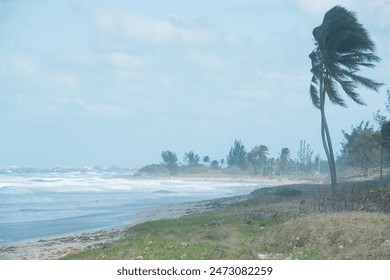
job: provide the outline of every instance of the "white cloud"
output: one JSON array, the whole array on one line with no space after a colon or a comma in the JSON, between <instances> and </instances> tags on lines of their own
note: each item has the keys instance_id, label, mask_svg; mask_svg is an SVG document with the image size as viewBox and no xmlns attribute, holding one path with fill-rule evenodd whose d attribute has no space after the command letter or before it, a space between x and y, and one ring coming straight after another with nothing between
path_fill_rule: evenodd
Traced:
<instances>
[{"instance_id":1,"label":"white cloud","mask_svg":"<svg viewBox=\"0 0 390 280\"><path fill-rule=\"evenodd\" d=\"M231 35L227 35L226 37L225 35L225 41L227 45L234 47L240 47L244 45L244 43L242 39L239 39Z\"/></svg>"},{"instance_id":2,"label":"white cloud","mask_svg":"<svg viewBox=\"0 0 390 280\"><path fill-rule=\"evenodd\" d=\"M156 20L149 17L133 14L123 11L112 12L100 9L97 9L94 14L94 22L97 27L108 32L124 35L127 39L155 44L170 44L174 43L195 44L209 44L215 41L215 35L211 30L187 24L183 24L183 19L178 16L170 17L170 20Z\"/></svg>"},{"instance_id":3,"label":"white cloud","mask_svg":"<svg viewBox=\"0 0 390 280\"><path fill-rule=\"evenodd\" d=\"M80 0L69 0L67 1L68 5L68 6L72 11L77 12L84 12L85 10L83 2Z\"/></svg>"},{"instance_id":4,"label":"white cloud","mask_svg":"<svg viewBox=\"0 0 390 280\"><path fill-rule=\"evenodd\" d=\"M46 64L35 57L20 53L19 53L8 56L0 69L3 73L3 76L8 78L30 86L35 86L53 89L69 89L73 90L79 88L80 84L78 77L72 73L64 71L60 69L52 69Z\"/></svg>"},{"instance_id":5,"label":"white cloud","mask_svg":"<svg viewBox=\"0 0 390 280\"><path fill-rule=\"evenodd\" d=\"M186 55L194 62L199 65L204 66L208 68L221 68L227 65L223 62L223 61L216 53L197 50L191 50L186 52Z\"/></svg>"},{"instance_id":6,"label":"white cloud","mask_svg":"<svg viewBox=\"0 0 390 280\"><path fill-rule=\"evenodd\" d=\"M113 52L108 55L108 59L110 63L119 68L135 68L148 66L148 62L145 58L138 56L129 55L124 53L117 52Z\"/></svg>"},{"instance_id":7,"label":"white cloud","mask_svg":"<svg viewBox=\"0 0 390 280\"><path fill-rule=\"evenodd\" d=\"M139 74L134 71L122 70L118 70L117 72L117 76L120 80L124 81L128 81L135 80L139 78Z\"/></svg>"},{"instance_id":8,"label":"white cloud","mask_svg":"<svg viewBox=\"0 0 390 280\"><path fill-rule=\"evenodd\" d=\"M96 104L85 104L85 109L87 114L99 117L112 118L121 117L125 117L129 113L124 110L120 108L117 106L110 104L100 104L94 103Z\"/></svg>"},{"instance_id":9,"label":"white cloud","mask_svg":"<svg viewBox=\"0 0 390 280\"><path fill-rule=\"evenodd\" d=\"M323 17L325 13L335 5L339 5L343 6L347 9L356 12L359 19L363 19L364 23L368 21L372 24L378 27L382 28L386 28L390 27L390 0L369 0L371 1L363 0L325 0L321 1L303 0L299 0L295 3L297 3L298 8L311 17L317 20L319 25L322 21Z\"/></svg>"},{"instance_id":10,"label":"white cloud","mask_svg":"<svg viewBox=\"0 0 390 280\"><path fill-rule=\"evenodd\" d=\"M59 55L60 60L61 58L61 63L71 64L77 66L77 67L82 66L92 66L95 62L95 58L94 58L92 53L84 50L83 49L79 49L73 48L75 49L69 49L65 50L60 54Z\"/></svg>"},{"instance_id":11,"label":"white cloud","mask_svg":"<svg viewBox=\"0 0 390 280\"><path fill-rule=\"evenodd\" d=\"M74 75L67 73L59 73L53 77L52 86L57 88L58 87L63 88L70 89L74 90L79 88L80 87L80 83L78 78Z\"/></svg>"},{"instance_id":12,"label":"white cloud","mask_svg":"<svg viewBox=\"0 0 390 280\"><path fill-rule=\"evenodd\" d=\"M351 0L324 0L320 1L306 0L299 0L296 2L298 7L305 13L315 19L319 21L319 25L321 23L324 15L328 10L337 5L345 6L347 8L351 6Z\"/></svg>"},{"instance_id":13,"label":"white cloud","mask_svg":"<svg viewBox=\"0 0 390 280\"><path fill-rule=\"evenodd\" d=\"M270 72L258 71L257 74L261 79L264 79L270 81L278 81L276 82L284 81L288 81L305 82L309 81L310 77L310 75L303 74L299 75L300 74L295 74L276 72Z\"/></svg>"},{"instance_id":14,"label":"white cloud","mask_svg":"<svg viewBox=\"0 0 390 280\"><path fill-rule=\"evenodd\" d=\"M108 119L117 118L131 118L135 116L131 109L120 104L114 104L111 100L110 102L99 100L91 100L91 98L85 98L77 95L65 94L58 94L54 96L49 96L44 104L46 105L38 107L40 108L33 107L36 111L36 113L50 115L54 115L59 116L64 114L69 115L74 115L87 117L110 118Z\"/></svg>"},{"instance_id":15,"label":"white cloud","mask_svg":"<svg viewBox=\"0 0 390 280\"><path fill-rule=\"evenodd\" d=\"M38 64L30 57L26 55L20 54L9 58L8 63L9 66L11 71L16 74L23 77L30 76L28 77L36 76L41 70Z\"/></svg>"},{"instance_id":16,"label":"white cloud","mask_svg":"<svg viewBox=\"0 0 390 280\"><path fill-rule=\"evenodd\" d=\"M388 0L371 0L369 1L364 1L365 6L364 11L367 11L367 18L381 28L386 29L390 28L390 1Z\"/></svg>"}]
</instances>

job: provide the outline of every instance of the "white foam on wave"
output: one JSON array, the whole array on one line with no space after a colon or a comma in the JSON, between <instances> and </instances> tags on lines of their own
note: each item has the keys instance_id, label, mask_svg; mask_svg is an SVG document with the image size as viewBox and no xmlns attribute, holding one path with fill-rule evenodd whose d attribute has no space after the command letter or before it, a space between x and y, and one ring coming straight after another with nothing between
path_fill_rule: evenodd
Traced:
<instances>
[{"instance_id":1,"label":"white foam on wave","mask_svg":"<svg viewBox=\"0 0 390 280\"><path fill-rule=\"evenodd\" d=\"M0 192L13 192L17 190L25 193L29 191L37 191L70 192L85 192L117 190L131 190L131 186L126 179L105 177L98 174L41 174L43 175L33 177L19 176L8 176L6 175L0 176Z\"/></svg>"},{"instance_id":2,"label":"white foam on wave","mask_svg":"<svg viewBox=\"0 0 390 280\"><path fill-rule=\"evenodd\" d=\"M0 222L23 222L69 218L102 213L109 211L117 211L118 208L127 211L132 207L145 206L149 203L158 204L181 202L210 199L240 194L248 193L257 188L257 184L251 184L235 182L227 182L172 179L141 179L136 177L101 174L96 173L90 174L80 173L50 174L21 175L0 175Z\"/></svg>"},{"instance_id":3,"label":"white foam on wave","mask_svg":"<svg viewBox=\"0 0 390 280\"><path fill-rule=\"evenodd\" d=\"M43 174L39 176L30 177L24 176L12 176L6 175L0 176L0 193L7 194L26 193L30 193L38 191L65 192L94 192L117 191L147 191L152 192L164 190L165 191L180 193L196 193L212 191L212 192L233 193L235 188L252 187L256 184L223 182L189 180L171 179L140 179L132 177L124 177L106 176L99 174L72 174Z\"/></svg>"}]
</instances>

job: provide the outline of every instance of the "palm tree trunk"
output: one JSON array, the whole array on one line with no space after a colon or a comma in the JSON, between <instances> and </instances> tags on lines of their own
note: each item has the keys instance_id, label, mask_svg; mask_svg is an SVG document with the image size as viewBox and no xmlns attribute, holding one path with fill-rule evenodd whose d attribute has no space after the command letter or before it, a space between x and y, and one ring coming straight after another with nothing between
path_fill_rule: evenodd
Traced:
<instances>
[{"instance_id":1,"label":"palm tree trunk","mask_svg":"<svg viewBox=\"0 0 390 280\"><path fill-rule=\"evenodd\" d=\"M330 170L331 180L332 189L332 193L335 193L336 189L337 181L336 168L335 161L332 144L329 130L325 116L325 114L323 114L322 122L323 124L323 132L326 136L326 144L323 144L328 146L329 155L328 160ZM324 140L324 135L323 138Z\"/></svg>"},{"instance_id":2,"label":"palm tree trunk","mask_svg":"<svg viewBox=\"0 0 390 280\"><path fill-rule=\"evenodd\" d=\"M335 161L332 144L329 130L326 119L325 112L325 89L323 85L323 80L324 75L321 75L320 84L320 101L321 123L321 130L322 140L324 148L328 161L329 168L331 177L331 188L333 195L336 191L337 179Z\"/></svg>"}]
</instances>

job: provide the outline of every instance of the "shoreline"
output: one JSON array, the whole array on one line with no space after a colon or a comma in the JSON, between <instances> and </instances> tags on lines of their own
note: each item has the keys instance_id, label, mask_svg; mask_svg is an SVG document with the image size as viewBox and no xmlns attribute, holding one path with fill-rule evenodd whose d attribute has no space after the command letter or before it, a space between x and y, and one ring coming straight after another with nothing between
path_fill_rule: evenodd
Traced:
<instances>
[{"instance_id":1,"label":"shoreline","mask_svg":"<svg viewBox=\"0 0 390 280\"><path fill-rule=\"evenodd\" d=\"M112 228L109 228L96 231L50 237L5 244L0 246L0 260L49 260L58 259L68 254L102 245L119 239L127 235L130 228L137 224L149 221L164 219L174 219L188 214L204 212L213 209L222 205L233 203L248 197L249 194L242 196L236 196L216 199L203 201L164 205L150 208L136 214L125 215L119 218L127 219L136 215L139 222ZM267 186L279 186L303 183L307 183L309 180L295 180L290 178L272 179L244 177L211 177L213 178L194 176L196 177L174 177L169 179L200 181L234 182L251 183L256 183Z\"/></svg>"},{"instance_id":2,"label":"shoreline","mask_svg":"<svg viewBox=\"0 0 390 280\"><path fill-rule=\"evenodd\" d=\"M128 230L135 225L143 222L164 219L174 219L189 214L206 211L212 208L212 201L204 201L200 202L195 202L157 206L138 213L137 217L141 222L95 231L76 234L69 234L62 236L44 238L31 240L21 241L0 246L0 260L51 260L58 259L68 254L80 251L87 248L92 248L121 238L128 234ZM127 215L122 218L126 219Z\"/></svg>"},{"instance_id":3,"label":"shoreline","mask_svg":"<svg viewBox=\"0 0 390 280\"><path fill-rule=\"evenodd\" d=\"M201 182L204 181L219 182L246 183L263 185L278 186L289 185L293 184L316 183L326 183L326 177L322 176L302 177L290 176L292 177L276 176L271 177L253 176L245 176L223 175L211 175L185 174L181 174L176 176L151 176L153 175L134 176L134 179L153 180L153 179L170 180L178 180L197 181Z\"/></svg>"}]
</instances>

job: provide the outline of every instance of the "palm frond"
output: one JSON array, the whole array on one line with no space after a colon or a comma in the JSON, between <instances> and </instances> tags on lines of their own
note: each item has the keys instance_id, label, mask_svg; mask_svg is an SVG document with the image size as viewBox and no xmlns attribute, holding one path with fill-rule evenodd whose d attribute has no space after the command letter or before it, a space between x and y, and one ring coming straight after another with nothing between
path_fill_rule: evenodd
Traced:
<instances>
[{"instance_id":1,"label":"palm frond","mask_svg":"<svg viewBox=\"0 0 390 280\"><path fill-rule=\"evenodd\" d=\"M326 75L324 79L324 84L325 92L326 92L329 99L332 103L339 105L342 107L347 107L347 105L344 100L344 99L341 98L337 91L337 86L333 80L329 75Z\"/></svg>"},{"instance_id":2,"label":"palm frond","mask_svg":"<svg viewBox=\"0 0 390 280\"><path fill-rule=\"evenodd\" d=\"M318 109L320 109L320 101L319 94L317 89L318 85L318 80L314 74L312 77L310 88L310 95L313 106L317 108Z\"/></svg>"},{"instance_id":3,"label":"palm frond","mask_svg":"<svg viewBox=\"0 0 390 280\"><path fill-rule=\"evenodd\" d=\"M351 70L358 71L362 65L363 66L369 68L375 68L376 66L373 62L379 62L380 58L374 54L372 53L349 53L345 54L338 54L334 59L334 63L336 63L345 67Z\"/></svg>"},{"instance_id":4,"label":"palm frond","mask_svg":"<svg viewBox=\"0 0 390 280\"><path fill-rule=\"evenodd\" d=\"M344 76L349 77L351 81L357 84L363 85L365 87L371 90L378 92L380 86L384 85L383 83L379 83L371 79L358 75L355 74L355 73L347 71L344 70L343 73Z\"/></svg>"},{"instance_id":5,"label":"palm frond","mask_svg":"<svg viewBox=\"0 0 390 280\"><path fill-rule=\"evenodd\" d=\"M377 91L383 84L357 74L362 69L360 67L375 68L375 63L379 62L380 58L375 54L375 44L364 27L358 22L355 14L340 6L335 6L326 13L320 26L313 29L313 35L316 41L316 47L309 56L311 60L312 66L311 71L313 75L310 87L310 96L313 103L318 109L320 101L318 90L318 80L323 78L323 84L325 92L332 103L337 104L343 107L348 107L344 100L337 91L339 84L348 97L361 105L366 105L355 90L360 85L372 90Z\"/></svg>"},{"instance_id":6,"label":"palm frond","mask_svg":"<svg viewBox=\"0 0 390 280\"><path fill-rule=\"evenodd\" d=\"M321 25L313 29L313 36L317 42L318 48L322 51L338 53L351 53L363 51L375 52L375 45L365 28L358 22L354 13L340 6L335 6L326 13Z\"/></svg>"},{"instance_id":7,"label":"palm frond","mask_svg":"<svg viewBox=\"0 0 390 280\"><path fill-rule=\"evenodd\" d=\"M319 37L323 40L319 46L328 51L342 53L351 53L359 51L368 51L375 52L375 45L365 28L358 22L354 13L340 6L336 6L325 14L323 22L319 28L325 35Z\"/></svg>"},{"instance_id":8,"label":"palm frond","mask_svg":"<svg viewBox=\"0 0 390 280\"><path fill-rule=\"evenodd\" d=\"M347 95L350 98L358 104L361 105L366 105L362 99L360 98L359 94L355 92L356 87L356 83L352 82L354 81L343 80L336 77L335 78L337 81L341 86L343 90Z\"/></svg>"},{"instance_id":9,"label":"palm frond","mask_svg":"<svg viewBox=\"0 0 390 280\"><path fill-rule=\"evenodd\" d=\"M320 56L318 50L314 50L310 53L309 57L311 60L312 68L311 70L313 74L319 67L320 67L322 63L321 62Z\"/></svg>"}]
</instances>

